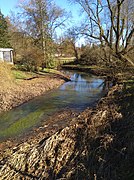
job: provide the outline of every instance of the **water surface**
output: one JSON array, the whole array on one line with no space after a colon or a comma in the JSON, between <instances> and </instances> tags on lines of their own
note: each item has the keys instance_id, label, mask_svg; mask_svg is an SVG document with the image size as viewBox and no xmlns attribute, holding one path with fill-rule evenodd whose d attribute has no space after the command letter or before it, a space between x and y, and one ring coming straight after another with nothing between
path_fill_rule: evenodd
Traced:
<instances>
[{"instance_id":1,"label":"water surface","mask_svg":"<svg viewBox=\"0 0 134 180\"><path fill-rule=\"evenodd\" d=\"M0 141L1 141L8 138L18 136L30 130L34 127L38 125L43 121L46 121L49 116L58 111L63 109L64 108L71 108L80 111L84 110L86 107L91 106L99 99L103 96L104 92L103 87L103 80L91 75L84 73L76 72L72 71L68 71L65 73L71 77L71 81L67 82L62 85L57 89L49 92L44 95L35 98L25 103L20 106L15 108L11 111L0 114Z\"/></svg>"}]
</instances>

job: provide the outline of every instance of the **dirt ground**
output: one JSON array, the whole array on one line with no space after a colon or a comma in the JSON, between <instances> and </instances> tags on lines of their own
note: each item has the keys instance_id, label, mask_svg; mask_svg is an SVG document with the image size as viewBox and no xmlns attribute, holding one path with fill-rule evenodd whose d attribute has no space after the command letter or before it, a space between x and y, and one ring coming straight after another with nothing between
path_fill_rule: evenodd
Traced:
<instances>
[{"instance_id":1,"label":"dirt ground","mask_svg":"<svg viewBox=\"0 0 134 180\"><path fill-rule=\"evenodd\" d=\"M35 97L43 94L47 91L58 87L63 83L65 82L62 77L61 77L54 75L46 75L44 76L39 76L38 78L34 78L29 80L19 80L15 83L11 83L6 87L2 87L2 85L0 85L0 112L9 110Z\"/></svg>"},{"instance_id":2,"label":"dirt ground","mask_svg":"<svg viewBox=\"0 0 134 180\"><path fill-rule=\"evenodd\" d=\"M134 143L133 132L134 124L133 122L134 114L133 110L134 100L133 88L128 86L124 89L122 85L119 85L112 87L107 96L101 99L97 106L92 109L88 108L80 114L76 112L68 110L58 112L54 115L48 121L38 128L35 129L33 133L29 134L28 136L21 140L8 141L0 145L2 150L0 157L0 178L5 179L28 179L26 180L35 179L46 179L50 180L55 179L76 179L80 180L93 179L113 180L122 179L134 179L134 166L133 151Z\"/></svg>"}]
</instances>

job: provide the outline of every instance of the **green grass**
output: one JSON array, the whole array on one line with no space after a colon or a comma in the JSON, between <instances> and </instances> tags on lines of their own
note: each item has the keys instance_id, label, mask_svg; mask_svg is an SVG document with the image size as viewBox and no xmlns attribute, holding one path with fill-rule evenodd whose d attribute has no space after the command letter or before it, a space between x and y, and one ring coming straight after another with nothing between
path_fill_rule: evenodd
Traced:
<instances>
[{"instance_id":1,"label":"green grass","mask_svg":"<svg viewBox=\"0 0 134 180\"><path fill-rule=\"evenodd\" d=\"M13 77L16 79L24 79L29 78L34 76L35 74L31 72L26 72L18 70L12 70Z\"/></svg>"},{"instance_id":2,"label":"green grass","mask_svg":"<svg viewBox=\"0 0 134 180\"><path fill-rule=\"evenodd\" d=\"M53 69L44 68L43 71L45 73L50 73L57 74L61 74L60 71Z\"/></svg>"},{"instance_id":3,"label":"green grass","mask_svg":"<svg viewBox=\"0 0 134 180\"><path fill-rule=\"evenodd\" d=\"M80 68L85 69L83 68L88 69L105 69L102 67L97 66L93 65L92 66L86 65L76 64L72 65L74 64L70 65L63 65L63 67L67 67L76 68Z\"/></svg>"},{"instance_id":4,"label":"green grass","mask_svg":"<svg viewBox=\"0 0 134 180\"><path fill-rule=\"evenodd\" d=\"M68 62L73 61L75 60L75 57L59 57L55 58L56 60L65 61L70 61Z\"/></svg>"},{"instance_id":5,"label":"green grass","mask_svg":"<svg viewBox=\"0 0 134 180\"><path fill-rule=\"evenodd\" d=\"M42 72L44 73L48 73L57 75L66 76L64 74L57 70L53 69L44 68Z\"/></svg>"},{"instance_id":6,"label":"green grass","mask_svg":"<svg viewBox=\"0 0 134 180\"><path fill-rule=\"evenodd\" d=\"M56 57L54 60L55 66L57 67L64 64L65 63L67 63L74 62L75 58L76 57Z\"/></svg>"}]
</instances>

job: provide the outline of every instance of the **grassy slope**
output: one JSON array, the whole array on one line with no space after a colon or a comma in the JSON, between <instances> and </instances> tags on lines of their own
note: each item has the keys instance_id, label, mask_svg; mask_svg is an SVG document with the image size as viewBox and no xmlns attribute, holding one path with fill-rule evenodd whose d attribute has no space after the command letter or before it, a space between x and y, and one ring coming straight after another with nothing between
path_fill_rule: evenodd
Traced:
<instances>
[{"instance_id":1,"label":"grassy slope","mask_svg":"<svg viewBox=\"0 0 134 180\"><path fill-rule=\"evenodd\" d=\"M24 80L37 77L46 75L50 75L50 74L63 76L64 79L65 75L58 71L57 70L44 68L44 70L38 73L31 72L21 71L15 68L15 66L4 63L0 63L0 86L3 87L6 85L6 87L10 85L10 86L16 83L18 79L19 80Z\"/></svg>"},{"instance_id":2,"label":"grassy slope","mask_svg":"<svg viewBox=\"0 0 134 180\"><path fill-rule=\"evenodd\" d=\"M10 65L6 63L2 63L1 61L0 66L0 87L3 88L9 86L15 85L16 80L19 79L24 79L29 78L34 76L34 73L26 72L17 70L13 65Z\"/></svg>"}]
</instances>

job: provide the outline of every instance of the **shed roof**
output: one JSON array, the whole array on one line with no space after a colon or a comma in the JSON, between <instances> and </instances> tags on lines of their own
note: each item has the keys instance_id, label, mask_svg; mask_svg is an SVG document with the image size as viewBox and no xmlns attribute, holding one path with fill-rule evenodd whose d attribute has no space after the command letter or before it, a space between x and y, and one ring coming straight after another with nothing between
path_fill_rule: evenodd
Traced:
<instances>
[{"instance_id":1,"label":"shed roof","mask_svg":"<svg viewBox=\"0 0 134 180\"><path fill-rule=\"evenodd\" d=\"M0 51L12 51L14 49L10 48L0 48Z\"/></svg>"}]
</instances>

